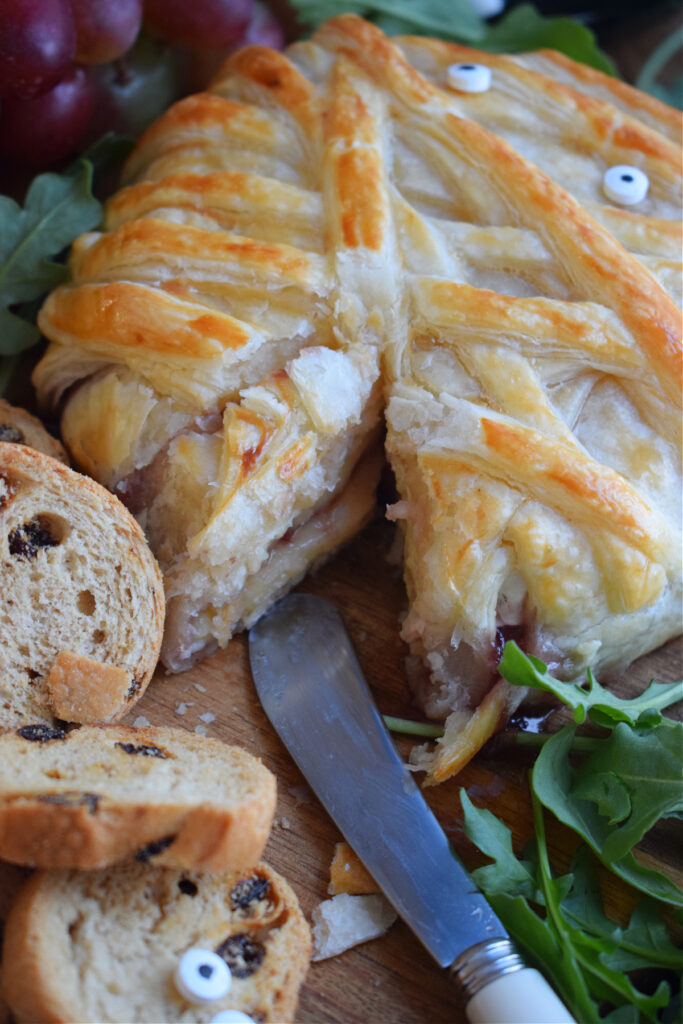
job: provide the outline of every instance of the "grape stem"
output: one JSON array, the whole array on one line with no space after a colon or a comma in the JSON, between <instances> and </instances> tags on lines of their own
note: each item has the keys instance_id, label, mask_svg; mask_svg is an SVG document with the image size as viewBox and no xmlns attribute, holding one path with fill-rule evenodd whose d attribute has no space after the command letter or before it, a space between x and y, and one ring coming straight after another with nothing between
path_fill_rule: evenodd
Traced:
<instances>
[{"instance_id":1,"label":"grape stem","mask_svg":"<svg viewBox=\"0 0 683 1024\"><path fill-rule=\"evenodd\" d=\"M121 86L125 86L129 84L132 78L132 75L126 58L124 56L117 59L113 62L116 72L116 83Z\"/></svg>"}]
</instances>

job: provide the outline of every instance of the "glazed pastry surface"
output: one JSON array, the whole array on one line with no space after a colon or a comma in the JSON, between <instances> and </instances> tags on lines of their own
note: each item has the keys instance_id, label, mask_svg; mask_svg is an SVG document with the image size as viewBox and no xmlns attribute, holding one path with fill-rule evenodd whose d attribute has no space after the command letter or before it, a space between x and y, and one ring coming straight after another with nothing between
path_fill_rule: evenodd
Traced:
<instances>
[{"instance_id":1,"label":"glazed pastry surface","mask_svg":"<svg viewBox=\"0 0 683 1024\"><path fill-rule=\"evenodd\" d=\"M624 665L680 630L680 536L681 317L673 297L680 282L680 179L675 116L659 103L551 53L496 57L433 40L406 38L391 43L378 29L349 14L333 20L285 55L253 46L230 57L207 92L180 101L146 132L127 165L127 186L108 203L105 231L80 238L72 256L73 283L54 292L43 308L40 325L52 343L35 376L42 399L55 401L75 383L63 413L64 438L78 463L127 498L143 523L165 571L170 610L165 659L175 669L252 620L310 564L295 540L351 494L344 536L370 515L377 472L358 462L374 440L384 403L388 452L401 498L388 512L403 527L409 611L401 633L426 668L416 680L429 713L440 717L484 704L477 728L488 735L519 697L492 683L502 642L513 637L565 676ZM635 165L650 179L646 200L627 209L608 202L600 183L607 167ZM448 87L447 66L464 59L489 65L493 82L485 94L467 95ZM342 537L326 516L315 559ZM272 564L292 542L283 572Z\"/></svg>"}]
</instances>

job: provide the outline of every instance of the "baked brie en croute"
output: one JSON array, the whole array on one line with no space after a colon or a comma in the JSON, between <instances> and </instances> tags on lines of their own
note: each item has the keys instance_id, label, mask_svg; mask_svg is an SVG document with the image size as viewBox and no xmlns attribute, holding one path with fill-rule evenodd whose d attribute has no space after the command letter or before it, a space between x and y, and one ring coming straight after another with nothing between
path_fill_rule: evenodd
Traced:
<instances>
[{"instance_id":1,"label":"baked brie en croute","mask_svg":"<svg viewBox=\"0 0 683 1024\"><path fill-rule=\"evenodd\" d=\"M679 632L681 602L681 319L674 301L680 278L680 188L675 121L663 105L546 54L496 58L432 40L388 39L375 27L350 14L333 20L285 54L251 46L229 58L208 92L176 103L143 137L127 166L129 185L109 202L104 232L86 235L73 247L73 281L52 294L41 312L40 325L52 342L34 377L43 401L63 404L62 431L74 460L125 498L143 523L165 574L169 613L163 659L177 670L254 618L313 563L369 516L378 465L374 450L382 403L386 412L388 453L401 498L388 512L403 527L409 608L402 634L424 667L418 686L427 713L450 720L430 775L437 780L455 769L503 722L517 699L494 672L502 641L512 636L565 677L622 666ZM605 197L603 175L615 165L634 165L649 181L648 196L626 210ZM448 67L465 59L488 63L492 83L484 94L465 94L449 85Z\"/></svg>"}]
</instances>

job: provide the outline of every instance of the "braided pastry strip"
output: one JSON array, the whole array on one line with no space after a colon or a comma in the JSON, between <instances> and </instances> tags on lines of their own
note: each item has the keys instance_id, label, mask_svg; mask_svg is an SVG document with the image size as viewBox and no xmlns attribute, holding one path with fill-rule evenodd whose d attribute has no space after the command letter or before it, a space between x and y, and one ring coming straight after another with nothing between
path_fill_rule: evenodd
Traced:
<instances>
[{"instance_id":1,"label":"braided pastry strip","mask_svg":"<svg viewBox=\"0 0 683 1024\"><path fill-rule=\"evenodd\" d=\"M664 108L546 54L509 58L479 54L433 40L390 40L359 18L343 15L283 55L253 46L229 57L210 90L174 105L143 137L127 167L128 186L108 203L105 233L85 235L73 249L73 282L52 294L41 312L41 327L53 342L34 376L42 396L55 402L75 381L63 414L63 433L76 460L136 507L165 571L169 608L165 659L176 668L257 617L267 604L370 513L376 468L364 453L375 434L383 388L388 430L386 447L402 498L388 513L402 524L410 611L401 633L425 667L417 682L429 714L451 717L430 778L451 773L500 723L520 697L494 678L501 641L514 635L564 676L619 667L679 630L681 316L668 292L680 257L680 180L672 119ZM607 203L598 186L605 166L628 160L645 170L651 182L647 200L628 213ZM467 58L491 65L494 85L487 95L458 95L444 86L447 64ZM344 494L354 495L342 530L328 525ZM312 556L295 541L303 529L323 540Z\"/></svg>"}]
</instances>

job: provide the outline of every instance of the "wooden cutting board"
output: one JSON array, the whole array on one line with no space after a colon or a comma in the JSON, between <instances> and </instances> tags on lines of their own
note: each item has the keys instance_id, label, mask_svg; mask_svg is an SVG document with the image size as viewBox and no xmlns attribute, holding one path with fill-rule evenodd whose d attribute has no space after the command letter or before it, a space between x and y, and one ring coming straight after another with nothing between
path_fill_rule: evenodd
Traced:
<instances>
[{"instance_id":1,"label":"wooden cutting board","mask_svg":"<svg viewBox=\"0 0 683 1024\"><path fill-rule=\"evenodd\" d=\"M259 704L250 675L245 636L238 636L227 648L182 675L167 675L160 669L147 692L126 720L129 725L143 715L149 722L201 730L224 741L239 744L263 759L278 777L279 797L276 818L265 858L293 884L308 918L314 906L328 897L329 869L336 843L341 838L275 734ZM332 959L312 964L301 994L297 1020L303 1024L385 1024L454 1024L466 1020L456 990L407 927L399 920L385 936ZM399 638L400 618L407 602L396 557L394 526L379 520L371 524L356 541L299 587L332 600L343 614L364 671L383 714L420 718L410 701L403 662L407 651ZM511 827L519 841L531 835L531 811L524 775L529 762L504 736L490 744L458 778L424 792L452 843L469 867L481 862L463 832L458 790L464 785L475 803L489 807ZM653 676L664 683L682 677L682 644L673 642L633 666L614 686L623 694L638 692ZM663 830L649 846L648 855L669 874L676 871L677 855L674 838ZM558 828L548 838L563 867L569 866L572 836ZM622 917L631 909L626 891L611 887L606 894L613 911ZM412 741L401 739L398 744L406 757Z\"/></svg>"}]
</instances>

